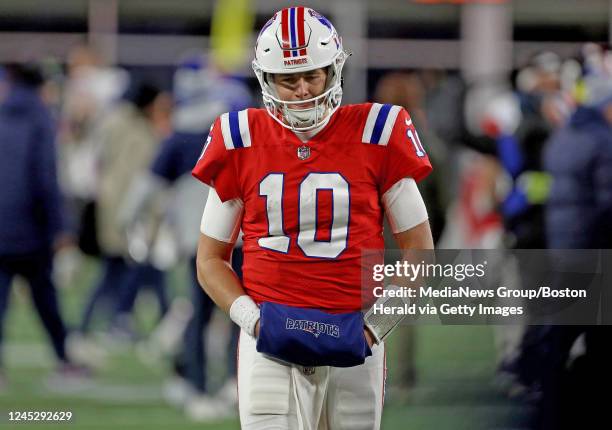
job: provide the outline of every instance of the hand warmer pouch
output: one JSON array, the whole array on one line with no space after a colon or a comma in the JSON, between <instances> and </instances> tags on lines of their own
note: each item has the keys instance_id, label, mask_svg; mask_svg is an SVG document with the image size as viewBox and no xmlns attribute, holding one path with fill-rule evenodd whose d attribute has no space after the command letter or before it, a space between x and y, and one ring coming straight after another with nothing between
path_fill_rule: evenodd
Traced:
<instances>
[{"instance_id":1,"label":"hand warmer pouch","mask_svg":"<svg viewBox=\"0 0 612 430\"><path fill-rule=\"evenodd\" d=\"M261 313L259 334L256 347L257 351L287 362L310 367L321 366L350 367L363 364L366 357L372 355L364 334L364 324L362 312L331 314L317 310L288 306L264 301L260 306Z\"/></svg>"}]
</instances>

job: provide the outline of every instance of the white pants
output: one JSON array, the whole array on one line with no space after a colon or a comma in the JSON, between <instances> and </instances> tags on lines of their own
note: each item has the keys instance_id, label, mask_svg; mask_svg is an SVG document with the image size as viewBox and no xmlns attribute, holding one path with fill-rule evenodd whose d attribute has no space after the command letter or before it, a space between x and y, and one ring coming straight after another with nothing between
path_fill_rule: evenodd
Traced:
<instances>
[{"instance_id":1,"label":"white pants","mask_svg":"<svg viewBox=\"0 0 612 430\"><path fill-rule=\"evenodd\" d=\"M238 385L240 420L242 429L255 430L265 429L270 430L379 430L382 412L386 371L384 345L372 347L372 356L367 358L364 364L350 368L322 367L305 368L297 365L290 365L273 360L256 351L256 340L243 331L240 336L238 355Z\"/></svg>"}]
</instances>

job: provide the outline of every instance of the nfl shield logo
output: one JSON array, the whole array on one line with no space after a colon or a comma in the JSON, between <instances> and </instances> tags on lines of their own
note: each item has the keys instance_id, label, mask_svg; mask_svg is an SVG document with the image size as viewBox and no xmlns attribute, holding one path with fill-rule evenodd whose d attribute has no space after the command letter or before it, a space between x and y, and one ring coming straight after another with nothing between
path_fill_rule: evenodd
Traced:
<instances>
[{"instance_id":1,"label":"nfl shield logo","mask_svg":"<svg viewBox=\"0 0 612 430\"><path fill-rule=\"evenodd\" d=\"M297 150L297 155L300 160L304 160L310 157L310 149L309 147L304 145L304 146L299 147Z\"/></svg>"}]
</instances>

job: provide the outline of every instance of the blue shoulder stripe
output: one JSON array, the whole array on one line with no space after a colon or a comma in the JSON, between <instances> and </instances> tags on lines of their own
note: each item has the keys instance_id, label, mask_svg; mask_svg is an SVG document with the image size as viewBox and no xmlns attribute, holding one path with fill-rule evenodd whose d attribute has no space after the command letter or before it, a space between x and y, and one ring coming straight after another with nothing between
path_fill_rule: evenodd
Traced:
<instances>
[{"instance_id":1,"label":"blue shoulder stripe","mask_svg":"<svg viewBox=\"0 0 612 430\"><path fill-rule=\"evenodd\" d=\"M251 146L251 138L247 110L240 111L234 111L221 115L221 129L225 146L228 150L249 147Z\"/></svg>"},{"instance_id":2,"label":"blue shoulder stripe","mask_svg":"<svg viewBox=\"0 0 612 430\"><path fill-rule=\"evenodd\" d=\"M372 133L371 139L371 143L378 144L385 124L388 117L391 106L390 104L384 104L380 109L378 113Z\"/></svg>"},{"instance_id":3,"label":"blue shoulder stripe","mask_svg":"<svg viewBox=\"0 0 612 430\"><path fill-rule=\"evenodd\" d=\"M385 104L374 103L371 107L365 124L362 139L364 143L378 144L383 146L387 145L395 122L401 108L400 106Z\"/></svg>"},{"instance_id":4,"label":"blue shoulder stripe","mask_svg":"<svg viewBox=\"0 0 612 430\"><path fill-rule=\"evenodd\" d=\"M234 111L229 113L229 123L232 140L235 148L242 148L244 147L240 132L240 126L239 121L238 112Z\"/></svg>"}]
</instances>

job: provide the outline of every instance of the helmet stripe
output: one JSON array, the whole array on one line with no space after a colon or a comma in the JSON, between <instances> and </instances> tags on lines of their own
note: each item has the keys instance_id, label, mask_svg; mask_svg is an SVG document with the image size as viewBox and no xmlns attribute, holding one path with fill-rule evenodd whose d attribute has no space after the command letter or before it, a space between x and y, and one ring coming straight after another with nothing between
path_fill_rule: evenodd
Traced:
<instances>
[{"instance_id":1,"label":"helmet stripe","mask_svg":"<svg viewBox=\"0 0 612 430\"><path fill-rule=\"evenodd\" d=\"M305 45L304 12L304 7L297 7L297 14L298 36L298 46L302 47ZM302 48L299 53L301 56L306 55L306 48Z\"/></svg>"},{"instance_id":2,"label":"helmet stripe","mask_svg":"<svg viewBox=\"0 0 612 430\"><path fill-rule=\"evenodd\" d=\"M281 22L282 36L282 41L283 57L290 57L290 52L286 50L289 46L289 11L287 8L282 10Z\"/></svg>"},{"instance_id":3,"label":"helmet stripe","mask_svg":"<svg viewBox=\"0 0 612 430\"><path fill-rule=\"evenodd\" d=\"M295 48L296 46L296 22L295 9L297 9L293 7L291 8L290 9L290 26L291 44L291 48ZM297 56L297 51L292 51L292 56Z\"/></svg>"}]
</instances>

